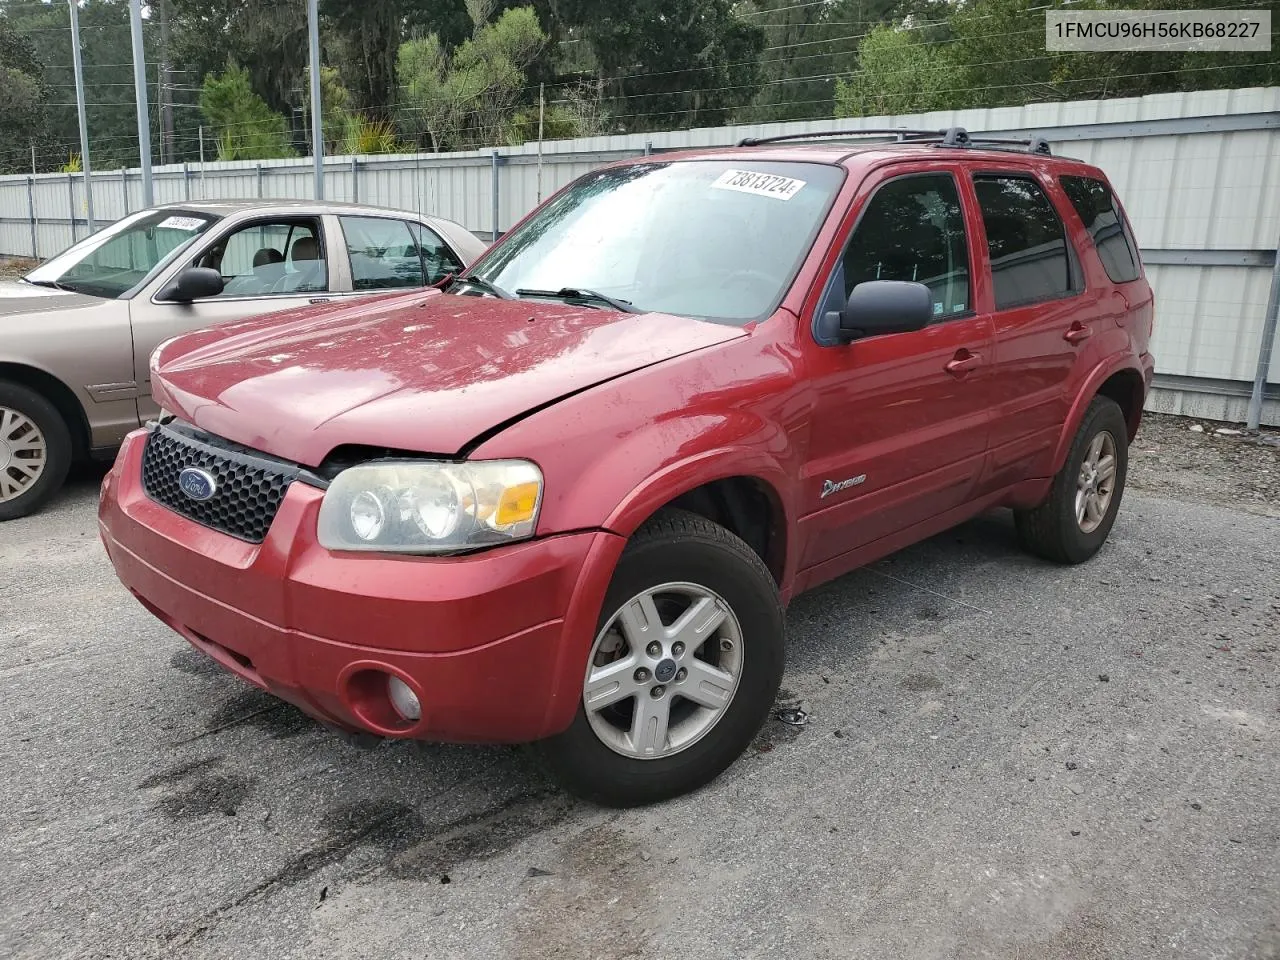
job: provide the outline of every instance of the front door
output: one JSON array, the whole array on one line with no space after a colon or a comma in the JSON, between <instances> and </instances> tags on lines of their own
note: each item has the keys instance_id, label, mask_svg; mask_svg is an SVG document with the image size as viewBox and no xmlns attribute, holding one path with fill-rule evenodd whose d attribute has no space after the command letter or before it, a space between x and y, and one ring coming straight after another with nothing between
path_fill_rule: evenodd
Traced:
<instances>
[{"instance_id":1,"label":"front door","mask_svg":"<svg viewBox=\"0 0 1280 960\"><path fill-rule=\"evenodd\" d=\"M172 280L175 270L131 301L136 379L141 383L138 400L139 417L144 421L159 414L151 395L149 359L156 346L173 336L224 322L327 301L332 283L320 217L271 217L238 223L211 237L197 252L183 259L180 267L197 266L218 269L225 285L221 295L187 304L162 301L156 295Z\"/></svg>"},{"instance_id":2,"label":"front door","mask_svg":"<svg viewBox=\"0 0 1280 960\"><path fill-rule=\"evenodd\" d=\"M974 259L954 166L933 162L925 172L895 177L885 175L862 188L853 208L858 220L828 287L822 311L839 310L856 284L878 278L923 282L932 291L934 322L920 331L869 337L849 343L811 344L807 367L814 400L802 502L802 568L825 562L964 503L972 495L983 464L989 428L992 328L989 316L973 313Z\"/></svg>"}]
</instances>

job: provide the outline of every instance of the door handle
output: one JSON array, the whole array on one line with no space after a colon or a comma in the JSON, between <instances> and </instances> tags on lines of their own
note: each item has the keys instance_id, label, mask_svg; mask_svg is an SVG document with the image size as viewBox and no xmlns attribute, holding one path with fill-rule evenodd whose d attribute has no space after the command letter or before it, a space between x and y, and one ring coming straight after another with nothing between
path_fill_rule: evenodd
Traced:
<instances>
[{"instance_id":1,"label":"door handle","mask_svg":"<svg viewBox=\"0 0 1280 960\"><path fill-rule=\"evenodd\" d=\"M975 369L982 364L983 360L981 354L975 353L963 349L958 351L954 358L946 363L944 369L954 376L961 376Z\"/></svg>"},{"instance_id":2,"label":"door handle","mask_svg":"<svg viewBox=\"0 0 1280 960\"><path fill-rule=\"evenodd\" d=\"M1077 344L1089 338L1092 334L1091 326L1075 321L1064 334L1064 338L1068 343Z\"/></svg>"}]
</instances>

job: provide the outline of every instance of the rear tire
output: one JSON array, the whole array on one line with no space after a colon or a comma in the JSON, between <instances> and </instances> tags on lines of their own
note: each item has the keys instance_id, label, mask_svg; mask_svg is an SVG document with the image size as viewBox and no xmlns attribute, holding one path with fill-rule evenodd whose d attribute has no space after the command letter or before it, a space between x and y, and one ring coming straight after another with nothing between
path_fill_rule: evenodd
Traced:
<instances>
[{"instance_id":1,"label":"rear tire","mask_svg":"<svg viewBox=\"0 0 1280 960\"><path fill-rule=\"evenodd\" d=\"M45 397L23 385L0 381L0 523L34 513L62 484L72 461L72 444L70 432L58 409Z\"/></svg>"},{"instance_id":2,"label":"rear tire","mask_svg":"<svg viewBox=\"0 0 1280 960\"><path fill-rule=\"evenodd\" d=\"M625 807L654 803L692 791L713 780L745 751L766 720L780 685L784 660L784 617L774 580L758 556L739 537L698 515L668 509L644 525L625 548L607 592L593 646L584 666L584 692L569 730L532 746L556 779L573 794L605 805ZM593 694L590 714L586 704L589 688Z\"/></svg>"},{"instance_id":3,"label":"rear tire","mask_svg":"<svg viewBox=\"0 0 1280 960\"><path fill-rule=\"evenodd\" d=\"M1080 564L1096 554L1106 540L1117 516L1127 476L1128 446L1127 422L1119 406L1110 398L1097 396L1087 409L1062 469L1055 477L1048 500L1035 509L1015 512L1015 523L1021 545L1030 552L1050 561L1065 564Z\"/></svg>"}]
</instances>

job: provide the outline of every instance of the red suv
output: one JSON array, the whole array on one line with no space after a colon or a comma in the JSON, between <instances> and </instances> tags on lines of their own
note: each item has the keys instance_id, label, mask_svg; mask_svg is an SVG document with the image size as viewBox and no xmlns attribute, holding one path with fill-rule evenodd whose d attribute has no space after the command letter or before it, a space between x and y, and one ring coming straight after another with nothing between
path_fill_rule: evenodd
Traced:
<instances>
[{"instance_id":1,"label":"red suv","mask_svg":"<svg viewBox=\"0 0 1280 960\"><path fill-rule=\"evenodd\" d=\"M228 670L339 730L427 740L531 742L568 789L611 805L646 803L699 787L734 762L767 718L784 668L784 606L796 594L994 507L1011 507L1024 545L1054 562L1079 563L1098 551L1114 523L1151 373L1152 298L1125 215L1100 169L1049 155L1043 143L984 142L955 129L938 134L895 133L894 142L796 144L748 140L738 147L650 157L590 172L543 204L446 289L287 312L186 335L161 346L152 358L152 387L165 415L128 437L101 491L100 532L121 579L148 609Z\"/></svg>"}]
</instances>

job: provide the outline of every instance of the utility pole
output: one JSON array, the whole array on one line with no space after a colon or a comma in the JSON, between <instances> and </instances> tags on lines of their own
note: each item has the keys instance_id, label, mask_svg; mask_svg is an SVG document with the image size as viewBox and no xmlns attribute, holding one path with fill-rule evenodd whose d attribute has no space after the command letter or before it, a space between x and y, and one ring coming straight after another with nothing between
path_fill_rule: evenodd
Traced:
<instances>
[{"instance_id":1,"label":"utility pole","mask_svg":"<svg viewBox=\"0 0 1280 960\"><path fill-rule=\"evenodd\" d=\"M81 160L84 183L88 227L90 233L95 232L95 227L92 196L91 173L85 101L81 45L78 23L78 0L69 0L74 74L81 150Z\"/></svg>"},{"instance_id":2,"label":"utility pole","mask_svg":"<svg viewBox=\"0 0 1280 960\"><path fill-rule=\"evenodd\" d=\"M310 63L311 135L314 172L314 199L324 200L324 177L323 158L324 154L320 76L320 49L318 27L318 0L308 0L308 19Z\"/></svg>"},{"instance_id":3,"label":"utility pole","mask_svg":"<svg viewBox=\"0 0 1280 960\"><path fill-rule=\"evenodd\" d=\"M136 109L142 183L142 200L144 208L154 206L154 196L152 179L148 100L145 72L145 52L143 42L141 8L141 0L129 0Z\"/></svg>"},{"instance_id":4,"label":"utility pole","mask_svg":"<svg viewBox=\"0 0 1280 960\"><path fill-rule=\"evenodd\" d=\"M537 188L537 202L541 203L542 197L543 171L543 145L545 110L545 84L540 82L539 87L539 110L538 143Z\"/></svg>"},{"instance_id":5,"label":"utility pole","mask_svg":"<svg viewBox=\"0 0 1280 960\"><path fill-rule=\"evenodd\" d=\"M36 148L34 142L31 145L31 155L32 173L33 175L37 174Z\"/></svg>"},{"instance_id":6,"label":"utility pole","mask_svg":"<svg viewBox=\"0 0 1280 960\"><path fill-rule=\"evenodd\" d=\"M159 0L158 6L161 34L160 97L159 101L161 124L161 156L170 162L174 162L174 135L172 83L172 64L170 52L169 0Z\"/></svg>"}]
</instances>

